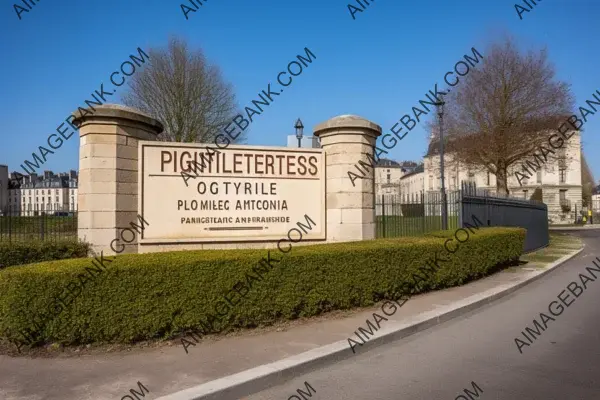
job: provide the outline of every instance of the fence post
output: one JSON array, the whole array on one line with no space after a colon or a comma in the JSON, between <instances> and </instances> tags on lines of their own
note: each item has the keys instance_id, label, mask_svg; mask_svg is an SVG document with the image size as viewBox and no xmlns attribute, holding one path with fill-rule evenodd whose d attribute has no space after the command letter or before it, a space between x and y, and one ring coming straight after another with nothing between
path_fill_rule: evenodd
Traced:
<instances>
[{"instance_id":1,"label":"fence post","mask_svg":"<svg viewBox=\"0 0 600 400\"><path fill-rule=\"evenodd\" d=\"M40 232L40 236L41 240L44 240L45 226L45 214L42 213L41 216Z\"/></svg>"},{"instance_id":2,"label":"fence post","mask_svg":"<svg viewBox=\"0 0 600 400\"><path fill-rule=\"evenodd\" d=\"M391 198L391 211L393 223L393 230L392 237L397 237L397 220L398 222L397 214L394 203L394 199L395 195L392 195Z\"/></svg>"},{"instance_id":3,"label":"fence post","mask_svg":"<svg viewBox=\"0 0 600 400\"><path fill-rule=\"evenodd\" d=\"M464 228L463 224L464 206L464 192L465 186L463 182L461 180L461 190L459 190L458 195L458 214L457 229L460 228Z\"/></svg>"},{"instance_id":4,"label":"fence post","mask_svg":"<svg viewBox=\"0 0 600 400\"><path fill-rule=\"evenodd\" d=\"M426 220L428 211L425 201L424 193L418 194L417 192L417 200L420 201L421 206L419 211L423 210L422 211L421 222L421 229L423 235L425 233L426 225Z\"/></svg>"},{"instance_id":5,"label":"fence post","mask_svg":"<svg viewBox=\"0 0 600 400\"><path fill-rule=\"evenodd\" d=\"M383 236L385 239L386 235L386 221L385 202L385 196L383 193L381 196L382 200L381 205L382 203L382 216Z\"/></svg>"}]
</instances>

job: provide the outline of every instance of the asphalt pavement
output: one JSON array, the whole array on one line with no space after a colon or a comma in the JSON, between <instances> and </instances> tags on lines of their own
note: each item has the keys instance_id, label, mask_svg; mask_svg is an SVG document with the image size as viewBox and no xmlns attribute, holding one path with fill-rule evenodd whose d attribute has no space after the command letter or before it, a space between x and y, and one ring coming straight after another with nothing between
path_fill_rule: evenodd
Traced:
<instances>
[{"instance_id":1,"label":"asphalt pavement","mask_svg":"<svg viewBox=\"0 0 600 400\"><path fill-rule=\"evenodd\" d=\"M594 273L600 280L600 272L586 271L586 267L600 269L600 230L588 230L571 232L584 240L585 247L582 253L537 281L509 296L471 313L402 340L396 341L321 369L313 371L284 382L280 385L250 396L244 399L367 399L371 400L436 399L493 399L600 400L600 282L580 277L580 273L592 278ZM573 284L574 294L566 288L572 281L583 288L581 293ZM560 312L559 304L565 310Z\"/></svg>"}]
</instances>

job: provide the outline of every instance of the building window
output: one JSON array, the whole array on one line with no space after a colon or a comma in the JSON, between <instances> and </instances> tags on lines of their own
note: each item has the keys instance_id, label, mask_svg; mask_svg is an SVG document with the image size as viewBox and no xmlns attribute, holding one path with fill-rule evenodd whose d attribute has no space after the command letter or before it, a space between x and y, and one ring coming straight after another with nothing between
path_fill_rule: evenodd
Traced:
<instances>
[{"instance_id":1,"label":"building window","mask_svg":"<svg viewBox=\"0 0 600 400\"><path fill-rule=\"evenodd\" d=\"M42 203L44 203L45 199L45 197L42 197Z\"/></svg>"},{"instance_id":2,"label":"building window","mask_svg":"<svg viewBox=\"0 0 600 400\"><path fill-rule=\"evenodd\" d=\"M51 190L49 188L48 190L48 194L50 195L51 194Z\"/></svg>"},{"instance_id":3,"label":"building window","mask_svg":"<svg viewBox=\"0 0 600 400\"><path fill-rule=\"evenodd\" d=\"M561 189L559 192L559 200L561 201L566 200L566 196L567 190L565 189Z\"/></svg>"},{"instance_id":4,"label":"building window","mask_svg":"<svg viewBox=\"0 0 600 400\"><path fill-rule=\"evenodd\" d=\"M389 172L387 175L387 183L390 183L391 178L391 174Z\"/></svg>"},{"instance_id":5,"label":"building window","mask_svg":"<svg viewBox=\"0 0 600 400\"><path fill-rule=\"evenodd\" d=\"M429 190L433 190L433 175L430 175L429 178Z\"/></svg>"},{"instance_id":6,"label":"building window","mask_svg":"<svg viewBox=\"0 0 600 400\"><path fill-rule=\"evenodd\" d=\"M559 171L559 183L564 184L566 179L566 169L562 168Z\"/></svg>"},{"instance_id":7,"label":"building window","mask_svg":"<svg viewBox=\"0 0 600 400\"><path fill-rule=\"evenodd\" d=\"M528 190L523 190L523 197L526 201L529 197L528 196Z\"/></svg>"},{"instance_id":8,"label":"building window","mask_svg":"<svg viewBox=\"0 0 600 400\"><path fill-rule=\"evenodd\" d=\"M488 170L487 175L487 186L490 186L490 173Z\"/></svg>"},{"instance_id":9,"label":"building window","mask_svg":"<svg viewBox=\"0 0 600 400\"><path fill-rule=\"evenodd\" d=\"M537 171L537 183L541 184L542 182L542 171L541 169Z\"/></svg>"},{"instance_id":10,"label":"building window","mask_svg":"<svg viewBox=\"0 0 600 400\"><path fill-rule=\"evenodd\" d=\"M59 196L56 196L56 201L58 204L59 200Z\"/></svg>"}]
</instances>

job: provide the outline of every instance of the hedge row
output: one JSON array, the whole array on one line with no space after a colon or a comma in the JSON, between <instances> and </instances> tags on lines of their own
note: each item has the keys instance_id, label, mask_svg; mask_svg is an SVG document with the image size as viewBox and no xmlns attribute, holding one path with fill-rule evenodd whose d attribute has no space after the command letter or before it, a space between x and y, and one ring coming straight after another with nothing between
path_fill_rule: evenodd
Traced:
<instances>
[{"instance_id":1,"label":"hedge row","mask_svg":"<svg viewBox=\"0 0 600 400\"><path fill-rule=\"evenodd\" d=\"M0 242L0 269L15 265L20 265L46 261L67 259L72 258L86 258L90 252L90 244L72 239L66 239L54 241L44 241L36 240L24 241Z\"/></svg>"},{"instance_id":2,"label":"hedge row","mask_svg":"<svg viewBox=\"0 0 600 400\"><path fill-rule=\"evenodd\" d=\"M21 343L25 341L19 332L32 327L36 315L51 315L37 327L39 336L35 343L58 342L65 344L81 344L95 342L118 342L129 343L146 339L171 337L177 334L200 328L210 316L220 313L231 328L264 325L279 320L315 315L332 310L371 305L383 299L395 298L417 270L438 251L446 253L443 246L445 239L432 237L377 240L295 247L287 254L271 250L272 268L266 263L258 264L261 258L267 258L267 250L190 251L116 256L112 262L104 261L105 268L93 279L82 279L92 268L91 259L81 259L47 262L21 267L13 267L0 271L0 333L5 338ZM487 274L500 263L517 259L523 248L525 230L516 228L482 228L474 231L452 256L446 254L439 270L429 276L423 290L450 287ZM57 295L69 306L52 316L48 310L49 303L57 306ZM70 304L64 294L77 292L76 286L81 291ZM223 298L227 294L235 306L229 306ZM224 305L231 308L224 313Z\"/></svg>"}]
</instances>

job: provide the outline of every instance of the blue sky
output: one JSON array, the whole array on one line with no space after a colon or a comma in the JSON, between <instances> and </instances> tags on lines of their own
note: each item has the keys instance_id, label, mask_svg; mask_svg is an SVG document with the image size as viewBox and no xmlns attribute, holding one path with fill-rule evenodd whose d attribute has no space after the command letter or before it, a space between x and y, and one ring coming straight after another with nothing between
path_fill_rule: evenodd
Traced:
<instances>
[{"instance_id":1,"label":"blue sky","mask_svg":"<svg viewBox=\"0 0 600 400\"><path fill-rule=\"evenodd\" d=\"M347 8L348 0L254 0L211 0L185 20L178 1L136 0L70 1L41 1L19 21L10 2L3 2L0 12L3 94L0 98L3 128L0 143L0 164L8 164L11 171L28 159L66 117L86 100L104 82L106 88L111 73L140 46L144 49L165 44L171 34L186 38L192 47L202 47L210 60L220 66L226 80L233 84L239 106L245 106L286 68L287 64L308 46L317 58L253 123L248 135L248 144L284 145L296 119L301 118L308 132L318 123L340 114L357 114L382 126L385 134L438 81L442 87L443 75L474 46L482 53L488 43L511 34L523 48L546 46L559 78L570 83L578 106L600 88L598 33L600 2L596 0L545 0L520 20L511 1L454 0L407 1L377 0L353 21ZM390 153L390 158L420 160L427 146L427 135L422 124L410 132ZM600 147L600 118L598 114L589 117L583 137L584 150L596 180L600 179L600 159L595 153ZM58 172L78 168L78 139L75 135L53 154L43 167Z\"/></svg>"}]
</instances>

